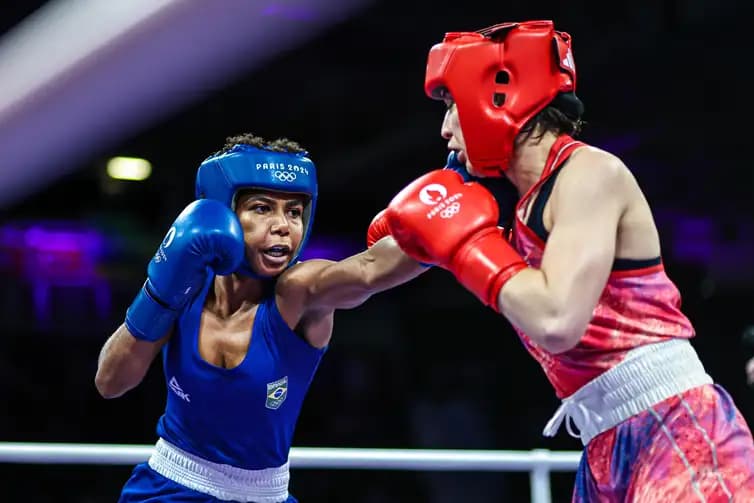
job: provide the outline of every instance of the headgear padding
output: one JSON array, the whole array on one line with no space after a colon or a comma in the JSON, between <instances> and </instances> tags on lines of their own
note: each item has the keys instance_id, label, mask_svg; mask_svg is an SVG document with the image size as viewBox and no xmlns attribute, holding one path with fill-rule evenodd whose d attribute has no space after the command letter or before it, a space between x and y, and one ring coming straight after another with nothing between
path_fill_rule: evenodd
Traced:
<instances>
[{"instance_id":1,"label":"headgear padding","mask_svg":"<svg viewBox=\"0 0 754 503\"><path fill-rule=\"evenodd\" d=\"M208 157L199 167L196 178L196 197L218 200L235 210L236 198L240 190L253 189L305 194L308 198L302 217L304 228L302 239L298 247L293 254L288 267L294 264L307 242L311 231L317 200L317 180L315 164L308 158L306 152L299 153L277 152L237 143L228 151ZM240 271L256 277L246 259Z\"/></svg>"},{"instance_id":2,"label":"headgear padding","mask_svg":"<svg viewBox=\"0 0 754 503\"><path fill-rule=\"evenodd\" d=\"M425 92L433 99L443 99L447 91L456 104L459 120L465 139L467 157L475 169L487 176L499 176L508 168L516 136L527 121L553 101L558 94L576 92L576 71L571 49L571 37L567 33L555 31L552 21L529 21L518 23L504 23L476 32L461 32L447 33L442 43L436 44L429 52L425 78Z\"/></svg>"}]
</instances>

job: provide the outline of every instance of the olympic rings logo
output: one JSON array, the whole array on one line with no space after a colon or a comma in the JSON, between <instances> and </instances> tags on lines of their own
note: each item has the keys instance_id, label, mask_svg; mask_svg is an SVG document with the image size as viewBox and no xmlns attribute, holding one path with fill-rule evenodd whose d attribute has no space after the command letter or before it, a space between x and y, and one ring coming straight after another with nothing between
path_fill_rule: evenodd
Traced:
<instances>
[{"instance_id":1,"label":"olympic rings logo","mask_svg":"<svg viewBox=\"0 0 754 503\"><path fill-rule=\"evenodd\" d=\"M282 182L286 182L290 183L296 180L297 176L295 172L289 172L277 170L272 171L272 176L278 180Z\"/></svg>"},{"instance_id":2,"label":"olympic rings logo","mask_svg":"<svg viewBox=\"0 0 754 503\"><path fill-rule=\"evenodd\" d=\"M461 206L460 202L454 202L449 206L441 211L439 215L442 218L448 219L459 213Z\"/></svg>"}]
</instances>

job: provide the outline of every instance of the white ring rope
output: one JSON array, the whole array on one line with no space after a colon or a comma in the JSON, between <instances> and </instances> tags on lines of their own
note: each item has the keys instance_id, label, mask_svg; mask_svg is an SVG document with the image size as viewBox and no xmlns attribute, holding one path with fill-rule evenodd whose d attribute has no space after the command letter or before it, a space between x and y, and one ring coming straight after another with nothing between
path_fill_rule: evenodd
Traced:
<instances>
[{"instance_id":1,"label":"white ring rope","mask_svg":"<svg viewBox=\"0 0 754 503\"><path fill-rule=\"evenodd\" d=\"M529 451L425 449L320 448L304 447L293 447L290 452L291 468L370 469L408 470L481 471L531 471L540 467L550 471L575 471L582 452L570 451L552 451L540 449ZM146 461L152 452L154 445L91 444L0 442L0 463L130 465Z\"/></svg>"},{"instance_id":2,"label":"white ring rope","mask_svg":"<svg viewBox=\"0 0 754 503\"><path fill-rule=\"evenodd\" d=\"M576 471L582 452L572 451L551 451L543 449L528 451L483 450L417 449L324 448L295 447L290 450L290 468L367 469L447 471L503 471L530 472L531 503L551 503L550 471ZM0 463L120 465L133 465L147 460L155 449L153 445L35 443L0 442Z\"/></svg>"}]
</instances>

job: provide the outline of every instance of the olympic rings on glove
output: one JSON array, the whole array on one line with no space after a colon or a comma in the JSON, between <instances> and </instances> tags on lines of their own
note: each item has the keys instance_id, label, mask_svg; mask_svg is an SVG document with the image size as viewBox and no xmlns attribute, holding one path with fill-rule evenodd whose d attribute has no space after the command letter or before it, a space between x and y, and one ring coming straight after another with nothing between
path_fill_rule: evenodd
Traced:
<instances>
[{"instance_id":1,"label":"olympic rings on glove","mask_svg":"<svg viewBox=\"0 0 754 503\"><path fill-rule=\"evenodd\" d=\"M457 214L460 210L461 206L459 202L454 202L449 206L441 211L439 215L443 218L447 219L452 217Z\"/></svg>"}]
</instances>

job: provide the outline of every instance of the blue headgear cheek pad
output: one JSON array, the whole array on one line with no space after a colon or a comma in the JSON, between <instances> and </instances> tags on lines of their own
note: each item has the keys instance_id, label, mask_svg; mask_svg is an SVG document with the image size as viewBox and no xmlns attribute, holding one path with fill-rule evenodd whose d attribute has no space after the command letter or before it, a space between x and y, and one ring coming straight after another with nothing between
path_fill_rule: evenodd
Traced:
<instances>
[{"instance_id":1,"label":"blue headgear cheek pad","mask_svg":"<svg viewBox=\"0 0 754 503\"><path fill-rule=\"evenodd\" d=\"M317 178L315 165L308 157L306 152L299 153L275 152L246 145L235 145L229 151L208 157L199 167L196 178L196 198L216 199L234 210L236 196L240 190L257 189L303 194L308 196L308 202L304 208L303 217L304 230L301 242L293 254L288 267L294 264L307 243L311 232L317 201ZM245 259L240 272L257 277Z\"/></svg>"}]
</instances>

